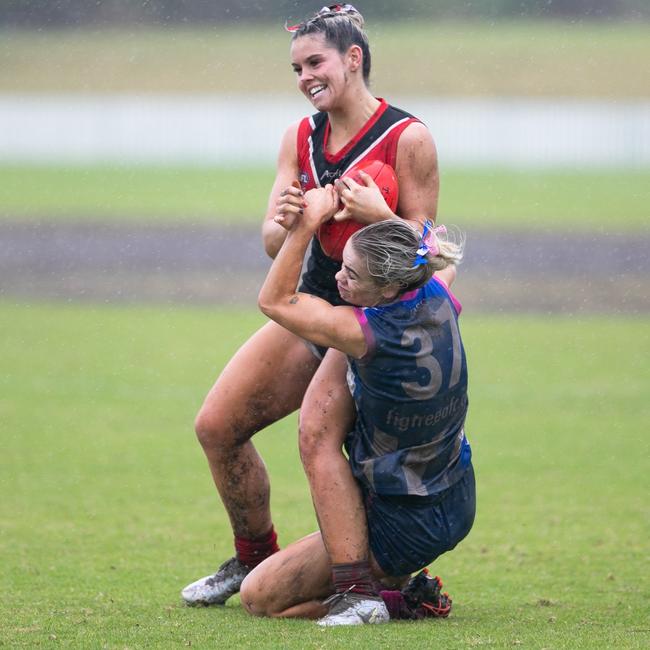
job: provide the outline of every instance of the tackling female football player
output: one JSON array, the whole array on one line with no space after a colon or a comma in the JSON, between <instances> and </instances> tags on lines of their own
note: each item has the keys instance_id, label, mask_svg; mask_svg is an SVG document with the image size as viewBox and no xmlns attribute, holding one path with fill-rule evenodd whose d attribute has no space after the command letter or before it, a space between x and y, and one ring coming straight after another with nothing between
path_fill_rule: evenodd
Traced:
<instances>
[{"instance_id":1,"label":"tackling female football player","mask_svg":"<svg viewBox=\"0 0 650 650\"><path fill-rule=\"evenodd\" d=\"M467 410L467 372L465 355L457 323L460 306L442 278L433 276L461 260L462 246L439 237L429 224L422 234L402 220L382 220L355 233L344 247L342 268L336 275L339 291L352 306L335 306L317 297L295 290L304 253L314 231L337 209L338 197L332 185L306 193L308 206L295 222L272 266L258 299L261 308L271 319L314 344L330 348L338 363L349 365L348 380L357 415L347 437L341 436L330 444L340 450L345 441L350 464L330 467L329 477L332 484L351 475L363 494L364 511L367 517L373 574L361 580L352 575L330 576L332 563L321 533L311 535L268 558L249 574L242 585L242 604L256 615L320 617L320 625L343 625L384 622L392 617L416 617L444 607L438 591L415 593L424 576L415 576L402 592L394 589L378 594L373 579L382 578L393 586L401 586L411 575L457 545L471 530L475 512L474 479L470 448L463 429ZM348 510L348 501L342 500L337 509ZM324 605L321 598L332 596Z\"/></svg>"}]
</instances>

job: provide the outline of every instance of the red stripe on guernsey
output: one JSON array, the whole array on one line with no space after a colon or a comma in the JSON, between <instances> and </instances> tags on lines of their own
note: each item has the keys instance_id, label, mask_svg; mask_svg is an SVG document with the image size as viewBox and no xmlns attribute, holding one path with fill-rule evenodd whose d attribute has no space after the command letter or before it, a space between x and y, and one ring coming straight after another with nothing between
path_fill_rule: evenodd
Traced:
<instances>
[{"instance_id":1,"label":"red stripe on guernsey","mask_svg":"<svg viewBox=\"0 0 650 650\"><path fill-rule=\"evenodd\" d=\"M299 151L302 142L306 141L306 140L314 129L315 125L312 117L305 117L300 121L297 134L297 150Z\"/></svg>"},{"instance_id":2,"label":"red stripe on guernsey","mask_svg":"<svg viewBox=\"0 0 650 650\"><path fill-rule=\"evenodd\" d=\"M380 104L375 112L356 135L341 149L337 152L333 154L328 153L327 148L327 144L329 139L331 127L329 120L326 122L323 138L323 150L325 158L329 163L336 163L340 161L366 134L376 123L388 107L388 103L384 99L379 98Z\"/></svg>"},{"instance_id":3,"label":"red stripe on guernsey","mask_svg":"<svg viewBox=\"0 0 650 650\"><path fill-rule=\"evenodd\" d=\"M420 120L412 117L402 121L392 129L391 134L392 136L390 142L387 146L385 157L385 162L396 170L397 152L398 143L402 133L410 124L416 123L420 123Z\"/></svg>"},{"instance_id":4,"label":"red stripe on guernsey","mask_svg":"<svg viewBox=\"0 0 650 650\"><path fill-rule=\"evenodd\" d=\"M303 192L321 186L316 169L314 165L313 154L313 145L312 134L315 128L315 123L312 115L302 119L299 125L297 136L297 148L299 169L304 169L303 165L305 158L309 165L311 174L309 179L300 179ZM308 147L305 153L304 146Z\"/></svg>"}]
</instances>

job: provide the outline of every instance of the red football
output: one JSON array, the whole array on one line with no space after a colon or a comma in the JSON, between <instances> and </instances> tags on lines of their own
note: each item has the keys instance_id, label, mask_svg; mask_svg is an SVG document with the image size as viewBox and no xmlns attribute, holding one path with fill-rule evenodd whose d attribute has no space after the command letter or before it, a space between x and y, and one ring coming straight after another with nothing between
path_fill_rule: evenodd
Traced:
<instances>
[{"instance_id":1,"label":"red football","mask_svg":"<svg viewBox=\"0 0 650 650\"><path fill-rule=\"evenodd\" d=\"M358 171L364 171L374 180L392 211L396 211L398 200L398 183L393 167L379 160L367 160L361 162L350 169L342 177L349 177L359 184L364 185ZM347 241L352 234L366 225L350 219L338 222L331 219L320 226L317 235L322 248L326 255L338 261L342 261L342 253Z\"/></svg>"}]
</instances>

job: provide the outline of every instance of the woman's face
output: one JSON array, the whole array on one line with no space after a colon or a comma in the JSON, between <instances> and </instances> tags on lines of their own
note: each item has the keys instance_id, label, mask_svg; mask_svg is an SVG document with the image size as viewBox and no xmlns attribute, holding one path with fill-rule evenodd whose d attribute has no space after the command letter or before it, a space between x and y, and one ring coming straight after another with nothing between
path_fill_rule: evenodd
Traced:
<instances>
[{"instance_id":1,"label":"woman's face","mask_svg":"<svg viewBox=\"0 0 650 650\"><path fill-rule=\"evenodd\" d=\"M322 34L315 34L300 37L293 41L291 47L291 64L297 76L298 88L318 111L327 111L334 107L346 88L348 77L345 59L337 50L328 44Z\"/></svg>"},{"instance_id":2,"label":"woman's face","mask_svg":"<svg viewBox=\"0 0 650 650\"><path fill-rule=\"evenodd\" d=\"M392 291L377 286L374 282L368 271L365 259L356 252L349 240L345 245L342 255L343 260L341 269L335 276L339 293L344 300L353 305L369 307L384 303L393 295Z\"/></svg>"}]
</instances>

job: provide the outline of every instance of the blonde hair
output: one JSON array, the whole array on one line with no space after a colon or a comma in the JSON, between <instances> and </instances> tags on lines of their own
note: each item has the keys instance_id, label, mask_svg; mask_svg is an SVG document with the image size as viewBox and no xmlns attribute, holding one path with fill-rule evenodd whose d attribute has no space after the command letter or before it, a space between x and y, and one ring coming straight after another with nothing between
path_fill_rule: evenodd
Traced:
<instances>
[{"instance_id":1,"label":"blonde hair","mask_svg":"<svg viewBox=\"0 0 650 650\"><path fill-rule=\"evenodd\" d=\"M435 272L443 269L451 264L457 265L462 261L465 238L461 233L450 237L450 233L432 230L430 234L430 247L423 249L424 242L420 233L408 223L400 219L389 219L368 226L354 233L350 239L351 244L355 251L365 258L368 272L377 286L382 287L397 285L400 294L419 288L427 283ZM424 255L418 253L425 249Z\"/></svg>"}]
</instances>

